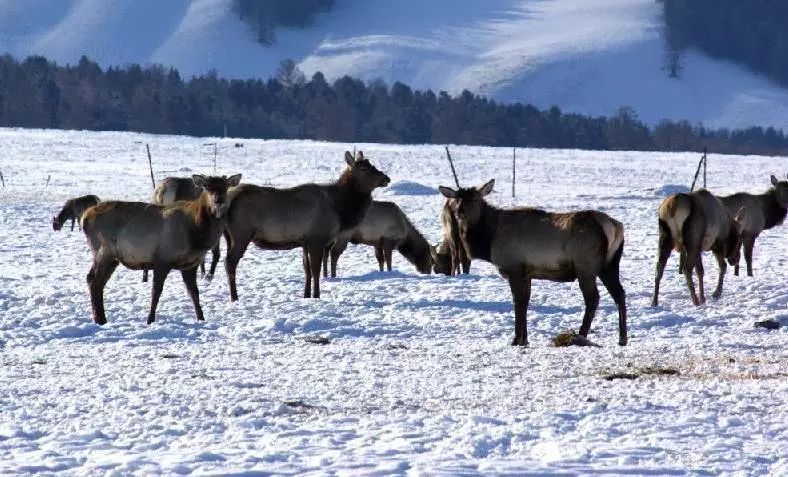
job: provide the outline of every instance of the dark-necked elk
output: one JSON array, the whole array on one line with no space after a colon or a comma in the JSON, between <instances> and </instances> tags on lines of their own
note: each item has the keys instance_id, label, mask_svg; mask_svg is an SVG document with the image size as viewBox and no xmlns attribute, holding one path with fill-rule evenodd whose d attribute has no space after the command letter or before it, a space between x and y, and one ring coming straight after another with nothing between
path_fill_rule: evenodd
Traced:
<instances>
[{"instance_id":1,"label":"dark-necked elk","mask_svg":"<svg viewBox=\"0 0 788 477\"><path fill-rule=\"evenodd\" d=\"M71 220L71 231L73 231L75 222L78 222L81 231L80 219L84 212L89 208L99 203L100 199L95 195L87 195L70 199L66 201L58 215L52 218L52 226L55 231L60 231L65 222Z\"/></svg>"},{"instance_id":2,"label":"dark-necked elk","mask_svg":"<svg viewBox=\"0 0 788 477\"><path fill-rule=\"evenodd\" d=\"M191 177L168 177L161 180L155 188L151 197L151 203L161 205L168 205L178 201L184 201L193 200L199 197L203 191L202 187L198 186ZM208 279L212 279L220 257L220 250L218 241L216 245L212 250L212 259L208 275ZM148 282L148 270L143 270L143 282ZM205 265L201 262L200 267L201 275L205 277Z\"/></svg>"},{"instance_id":3,"label":"dark-necked elk","mask_svg":"<svg viewBox=\"0 0 788 477\"><path fill-rule=\"evenodd\" d=\"M331 266L330 272L332 277L336 277L337 262L349 243L373 246L380 271L384 271L384 262L388 271L392 271L392 258L393 250L397 250L423 274L429 274L432 270L432 250L430 245L424 237L415 227L400 208L392 202L380 201L373 201L360 224L353 229L339 234L330 252ZM323 274L327 277L329 253L323 257Z\"/></svg>"},{"instance_id":4,"label":"dark-necked elk","mask_svg":"<svg viewBox=\"0 0 788 477\"><path fill-rule=\"evenodd\" d=\"M226 228L228 250L225 262L232 302L237 300L236 275L237 266L250 242L263 249L286 250L301 247L303 251L303 263L305 278L304 297L320 298L319 279L323 258L340 233L356 227L363 218L372 201L371 194L375 188L388 186L390 178L374 167L359 151L355 159L350 152L345 152L347 167L336 182L329 184L305 184L285 189L244 184L234 191Z\"/></svg>"},{"instance_id":5,"label":"dark-necked elk","mask_svg":"<svg viewBox=\"0 0 788 477\"><path fill-rule=\"evenodd\" d=\"M152 324L165 279L172 269L179 269L194 306L198 321L205 319L200 305L196 277L197 267L204 259L206 253L215 246L221 237L229 204L227 188L238 185L241 177L239 173L231 177L207 177L199 175L192 176L195 184L204 189L198 198L188 201L178 201L168 205L160 205L138 202L107 201L91 208L83 215L82 226L93 254L93 264L87 276L92 305L94 321L101 326L106 323L103 295L105 285L119 263L133 270L153 270L152 298L147 322Z\"/></svg>"},{"instance_id":6,"label":"dark-necked elk","mask_svg":"<svg viewBox=\"0 0 788 477\"><path fill-rule=\"evenodd\" d=\"M434 257L434 269L435 273L441 273L447 275L455 275L460 273L460 269L466 275L470 270L471 260L467 254L460 238L457 221L452 212L453 199L447 199L442 210L441 218L443 234L443 240L439 245Z\"/></svg>"},{"instance_id":7,"label":"dark-necked elk","mask_svg":"<svg viewBox=\"0 0 788 477\"><path fill-rule=\"evenodd\" d=\"M673 249L683 255L683 263L679 270L684 274L693 304L699 305L705 302L703 275L702 252L711 250L717 259L719 274L717 286L712 295L715 299L721 296L724 277L727 269L726 258L732 266L739 261L740 235L740 226L746 213L744 208L739 210L736 216L732 215L719 198L704 189L693 192L674 194L666 198L659 207L659 248L655 276L655 283L652 306L658 306L659 285L668 259ZM697 273L699 284L699 294L696 293L692 275L694 269Z\"/></svg>"},{"instance_id":8,"label":"dark-necked elk","mask_svg":"<svg viewBox=\"0 0 788 477\"><path fill-rule=\"evenodd\" d=\"M625 293L619 279L619 264L623 252L624 232L622 224L602 212L590 210L565 213L553 213L534 208L500 209L485 201L484 197L492 191L494 179L479 188L461 188L457 191L447 187L440 187L441 194L454 200L452 207L459 226L461 240L471 258L485 260L497 267L501 275L508 280L513 298L515 317L515 336L512 344L526 346L528 341L526 317L531 291L532 278L563 282L578 281L586 306L579 334L586 338L599 303L596 277L600 278L617 305L619 321L619 345L627 345L626 308Z\"/></svg>"},{"instance_id":9,"label":"dark-necked elk","mask_svg":"<svg viewBox=\"0 0 788 477\"><path fill-rule=\"evenodd\" d=\"M753 250L755 242L762 231L772 228L783 223L788 213L788 180L779 181L773 174L771 180L772 188L762 194L738 193L720 198L731 214L735 214L743 207L746 212L741 228L742 247L744 252L748 276L753 276L752 263ZM739 275L739 261L734 266L734 274Z\"/></svg>"}]
</instances>

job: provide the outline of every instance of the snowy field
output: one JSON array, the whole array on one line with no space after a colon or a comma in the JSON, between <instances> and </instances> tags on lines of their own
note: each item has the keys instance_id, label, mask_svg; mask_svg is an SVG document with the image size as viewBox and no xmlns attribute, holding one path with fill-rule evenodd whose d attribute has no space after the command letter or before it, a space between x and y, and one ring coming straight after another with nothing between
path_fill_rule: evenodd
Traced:
<instances>
[{"instance_id":1,"label":"snowy field","mask_svg":"<svg viewBox=\"0 0 788 477\"><path fill-rule=\"evenodd\" d=\"M207 322L198 324L178 273L169 275L154 326L145 326L150 292L140 273L119 268L106 287L107 326L93 325L85 280L91 262L83 233L51 230L51 217L67 198L92 192L104 199L146 200L152 191L143 144L150 143L157 177L212 172L213 154L205 139L113 133L31 131L0 129L0 166L6 182L0 201L0 474L61 473L74 475L303 473L347 475L600 474L705 475L728 474L788 475L788 239L788 226L765 232L756 246L755 278L728 276L722 299L693 308L673 257L664 278L660 308L649 307L657 242L656 207L667 191L691 181L699 155L558 150L518 150L517 200L509 196L511 149L453 147L460 180L473 186L495 177L499 182L490 200L498 205L525 204L556 210L597 208L624 222L627 231L621 278L630 304L630 346L618 347L615 306L605 291L590 337L600 348L554 348L550 341L558 332L579 328L583 304L577 285L535 281L529 315L529 349L512 348L513 318L508 287L489 265L474 261L471 276L421 276L396 253L394 273L379 273L371 249L351 246L340 261L340 277L323 283L323 300L303 300L300 252L249 250L238 270L240 301L231 305L223 267L212 282L199 282ZM232 140L218 139L218 172L243 173L245 182L286 186L308 181L330 182L343 170L342 151L358 146L393 182L375 197L397 202L432 243L439 241L441 197L429 189L453 183L441 147L245 140L239 149ZM708 183L716 193L766 190L771 172L786 177L786 158L711 156ZM644 374L637 379L604 380L611 373L642 373L646 368L677 370L677 375ZM718 274L712 259L706 255L706 286L711 290ZM775 332L753 327L755 321L772 318L784 326ZM329 339L325 346L308 342L315 336Z\"/></svg>"}]
</instances>

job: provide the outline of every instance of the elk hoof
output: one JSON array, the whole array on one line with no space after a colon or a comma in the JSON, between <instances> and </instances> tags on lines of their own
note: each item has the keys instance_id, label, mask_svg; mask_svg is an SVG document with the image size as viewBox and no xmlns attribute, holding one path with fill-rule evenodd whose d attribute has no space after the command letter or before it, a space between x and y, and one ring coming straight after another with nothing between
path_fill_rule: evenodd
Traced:
<instances>
[{"instance_id":1,"label":"elk hoof","mask_svg":"<svg viewBox=\"0 0 788 477\"><path fill-rule=\"evenodd\" d=\"M204 276L204 279L209 282L212 281L212 280L214 276L212 274L208 274Z\"/></svg>"},{"instance_id":2,"label":"elk hoof","mask_svg":"<svg viewBox=\"0 0 788 477\"><path fill-rule=\"evenodd\" d=\"M620 338L619 343L618 341L619 346L627 346L628 342L628 338L624 337L626 338Z\"/></svg>"},{"instance_id":3,"label":"elk hoof","mask_svg":"<svg viewBox=\"0 0 788 477\"><path fill-rule=\"evenodd\" d=\"M106 324L107 322L107 320L105 319L94 319L95 324L99 326L102 326Z\"/></svg>"},{"instance_id":4,"label":"elk hoof","mask_svg":"<svg viewBox=\"0 0 788 477\"><path fill-rule=\"evenodd\" d=\"M518 340L518 338L514 338L511 344L513 346L522 346L524 347L528 345L527 341L522 340Z\"/></svg>"},{"instance_id":5,"label":"elk hoof","mask_svg":"<svg viewBox=\"0 0 788 477\"><path fill-rule=\"evenodd\" d=\"M148 317L147 321L147 325L150 325L155 322L155 317L151 317L153 316L149 317Z\"/></svg>"},{"instance_id":6,"label":"elk hoof","mask_svg":"<svg viewBox=\"0 0 788 477\"><path fill-rule=\"evenodd\" d=\"M719 299L721 296L722 291L718 292L715 291L712 295L712 298L715 300Z\"/></svg>"}]
</instances>

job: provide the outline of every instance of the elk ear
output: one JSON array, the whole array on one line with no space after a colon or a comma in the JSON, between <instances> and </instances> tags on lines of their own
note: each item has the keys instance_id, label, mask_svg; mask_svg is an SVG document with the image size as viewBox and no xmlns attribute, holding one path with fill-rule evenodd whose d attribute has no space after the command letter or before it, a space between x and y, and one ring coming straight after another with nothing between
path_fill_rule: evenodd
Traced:
<instances>
[{"instance_id":1,"label":"elk ear","mask_svg":"<svg viewBox=\"0 0 788 477\"><path fill-rule=\"evenodd\" d=\"M241 180L242 176L243 175L239 173L230 177L227 179L227 183L228 187L234 187L238 186Z\"/></svg>"},{"instance_id":2,"label":"elk ear","mask_svg":"<svg viewBox=\"0 0 788 477\"><path fill-rule=\"evenodd\" d=\"M487 195L492 192L495 181L495 179L491 179L491 180L482 186L479 190L480 195L483 197Z\"/></svg>"},{"instance_id":3,"label":"elk ear","mask_svg":"<svg viewBox=\"0 0 788 477\"><path fill-rule=\"evenodd\" d=\"M443 186L439 186L439 190L443 196L450 199L459 197L458 196L458 192L448 187Z\"/></svg>"},{"instance_id":4,"label":"elk ear","mask_svg":"<svg viewBox=\"0 0 788 477\"><path fill-rule=\"evenodd\" d=\"M348 166L352 166L355 161L355 160L352 154L348 151L346 151L345 154L345 160Z\"/></svg>"},{"instance_id":5,"label":"elk ear","mask_svg":"<svg viewBox=\"0 0 788 477\"><path fill-rule=\"evenodd\" d=\"M356 157L356 161L362 161L365 159L364 156L363 152L359 150L357 153Z\"/></svg>"},{"instance_id":6,"label":"elk ear","mask_svg":"<svg viewBox=\"0 0 788 477\"><path fill-rule=\"evenodd\" d=\"M196 174L192 176L192 179L195 185L199 187L204 188L206 179L205 176L201 175L196 175Z\"/></svg>"},{"instance_id":7,"label":"elk ear","mask_svg":"<svg viewBox=\"0 0 788 477\"><path fill-rule=\"evenodd\" d=\"M779 181L776 176L772 175L771 176L771 184L776 187Z\"/></svg>"}]
</instances>

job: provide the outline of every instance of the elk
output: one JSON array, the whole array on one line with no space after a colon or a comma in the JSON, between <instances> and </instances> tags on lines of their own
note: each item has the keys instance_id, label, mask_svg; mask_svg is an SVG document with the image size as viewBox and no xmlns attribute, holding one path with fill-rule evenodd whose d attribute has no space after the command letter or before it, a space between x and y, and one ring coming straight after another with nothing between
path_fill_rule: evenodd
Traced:
<instances>
[{"instance_id":1,"label":"elk","mask_svg":"<svg viewBox=\"0 0 788 477\"><path fill-rule=\"evenodd\" d=\"M748 276L753 276L752 259L755 241L763 230L767 230L783 223L788 213L788 180L779 181L773 174L770 179L773 187L763 194L738 193L728 196L720 197L721 201L728 209L730 213L734 214L744 206L746 213L746 217L741 226L742 245ZM734 275L739 275L739 260L734 264Z\"/></svg>"},{"instance_id":2,"label":"elk","mask_svg":"<svg viewBox=\"0 0 788 477\"><path fill-rule=\"evenodd\" d=\"M193 179L189 177L167 177L159 182L153 192L150 203L162 205L167 205L179 201L197 199L201 194L203 189L197 185ZM220 257L220 250L218 241L216 245L212 250L212 259L207 279L212 279ZM148 270L143 270L143 282L148 282ZM200 267L201 276L205 277L205 265L201 262Z\"/></svg>"},{"instance_id":3,"label":"elk","mask_svg":"<svg viewBox=\"0 0 788 477\"><path fill-rule=\"evenodd\" d=\"M661 204L658 211L659 241L652 306L658 306L659 285L668 259L674 249L682 255L684 263L680 267L680 271L684 274L693 305L698 306L705 302L703 278L704 272L701 253L710 250L716 257L719 269L718 284L711 297L716 299L721 296L724 277L727 269L726 260L732 265L738 262L739 256L741 226L745 217L745 208L740 208L736 216L732 215L719 198L703 188L694 192L674 194L666 198ZM699 295L696 292L692 276L693 268L697 272L699 284Z\"/></svg>"},{"instance_id":4,"label":"elk","mask_svg":"<svg viewBox=\"0 0 788 477\"><path fill-rule=\"evenodd\" d=\"M553 213L534 208L499 209L483 199L493 190L494 179L479 187L453 189L441 186L439 190L446 197L455 201L450 205L458 223L460 238L470 258L488 261L498 268L500 274L508 281L513 298L515 318L515 334L512 344L522 346L528 345L526 317L531 291L531 280L536 279L564 282L578 281L586 306L579 334L586 338L600 300L595 278L600 278L617 305L619 321L619 346L627 345L626 309L625 294L619 278L619 266L624 244L624 229L621 223L601 212L592 210L564 213Z\"/></svg>"},{"instance_id":5,"label":"elk","mask_svg":"<svg viewBox=\"0 0 788 477\"><path fill-rule=\"evenodd\" d=\"M67 200L58 215L52 218L52 222L53 230L57 231L61 230L65 222L70 219L71 223L70 231L73 231L76 220L81 231L81 225L80 220L84 212L91 207L99 203L100 199L95 195L86 195Z\"/></svg>"},{"instance_id":6,"label":"elk","mask_svg":"<svg viewBox=\"0 0 788 477\"><path fill-rule=\"evenodd\" d=\"M467 274L470 270L471 260L466 252L459 235L459 229L456 219L451 210L453 199L447 199L442 210L441 218L443 233L443 240L439 245L433 259L435 264L434 269L435 273L442 273L446 275L452 275L459 274L461 269L463 274Z\"/></svg>"},{"instance_id":7,"label":"elk","mask_svg":"<svg viewBox=\"0 0 788 477\"><path fill-rule=\"evenodd\" d=\"M388 186L390 178L374 167L359 150L356 158L349 152L344 153L347 167L336 182L329 184L305 184L285 189L245 184L234 190L232 205L229 211L225 235L228 250L225 263L232 302L238 300L236 284L236 272L238 264L251 241L261 249L286 250L301 247L305 279L304 298L320 298L319 278L324 254L328 253L339 234L354 228L361 222L372 202L371 194L375 188Z\"/></svg>"},{"instance_id":8,"label":"elk","mask_svg":"<svg viewBox=\"0 0 788 477\"><path fill-rule=\"evenodd\" d=\"M392 271L392 254L394 249L398 250L405 258L413 264L420 273L429 274L432 270L432 248L428 242L409 220L402 210L395 203L382 201L373 201L360 224L353 229L339 234L329 254L325 254L323 258L323 276L328 277L328 260L330 254L331 264L331 277L336 277L337 260L347 247L348 243L369 245L374 247L380 271L384 271L384 261L388 271Z\"/></svg>"},{"instance_id":9,"label":"elk","mask_svg":"<svg viewBox=\"0 0 788 477\"><path fill-rule=\"evenodd\" d=\"M230 177L193 175L193 182L203 190L199 197L188 201L180 201L167 205L161 205L138 202L107 201L91 208L83 215L82 226L93 254L93 264L87 276L92 306L94 323L101 325L106 323L103 294L104 287L119 263L133 270L153 269L153 281L151 301L147 324L155 322L155 313L166 277L172 269L179 269L194 306L198 322L204 320L196 279L197 266L202 262L207 251L215 247L223 232L229 203L227 189L238 184L242 176L238 174Z\"/></svg>"}]
</instances>

